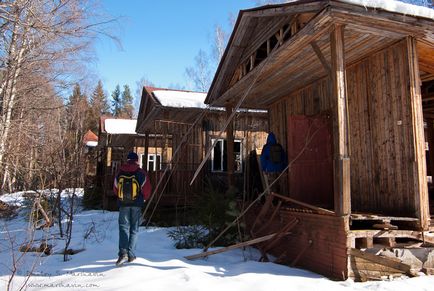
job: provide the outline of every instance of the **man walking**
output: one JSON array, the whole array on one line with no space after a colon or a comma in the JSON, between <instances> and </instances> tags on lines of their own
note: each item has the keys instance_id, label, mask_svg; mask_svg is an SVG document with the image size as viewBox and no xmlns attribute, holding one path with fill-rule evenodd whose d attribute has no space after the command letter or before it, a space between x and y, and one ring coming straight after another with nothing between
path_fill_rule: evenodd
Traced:
<instances>
[{"instance_id":1,"label":"man walking","mask_svg":"<svg viewBox=\"0 0 434 291\"><path fill-rule=\"evenodd\" d=\"M116 263L116 266L122 266L126 261L130 262L134 261L136 257L134 252L137 240L137 235L139 228L141 214L141 210L145 202L151 196L151 185L146 172L138 166L138 156L135 152L130 152L127 157L127 163L122 165L114 181L114 191L118 198L119 212L119 250L118 255L119 257Z\"/></svg>"}]
</instances>

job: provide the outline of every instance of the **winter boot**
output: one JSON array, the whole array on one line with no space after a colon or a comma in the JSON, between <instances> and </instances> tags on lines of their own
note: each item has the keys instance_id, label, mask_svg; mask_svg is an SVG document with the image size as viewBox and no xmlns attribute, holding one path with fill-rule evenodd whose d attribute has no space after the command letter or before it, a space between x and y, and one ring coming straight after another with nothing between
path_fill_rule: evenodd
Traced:
<instances>
[{"instance_id":1,"label":"winter boot","mask_svg":"<svg viewBox=\"0 0 434 291\"><path fill-rule=\"evenodd\" d=\"M128 256L128 261L129 263L133 262L136 258L135 256Z\"/></svg>"},{"instance_id":2,"label":"winter boot","mask_svg":"<svg viewBox=\"0 0 434 291\"><path fill-rule=\"evenodd\" d=\"M122 266L127 260L128 262L128 256L126 255L123 255L119 256L119 257L116 263L116 266Z\"/></svg>"}]
</instances>

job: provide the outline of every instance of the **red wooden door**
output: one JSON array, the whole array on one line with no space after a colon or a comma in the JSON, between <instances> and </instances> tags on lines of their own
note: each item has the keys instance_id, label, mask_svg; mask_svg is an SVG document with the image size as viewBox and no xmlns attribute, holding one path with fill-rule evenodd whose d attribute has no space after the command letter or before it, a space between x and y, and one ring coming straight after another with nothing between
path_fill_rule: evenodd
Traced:
<instances>
[{"instance_id":1,"label":"red wooden door","mask_svg":"<svg viewBox=\"0 0 434 291\"><path fill-rule=\"evenodd\" d=\"M290 197L317 206L333 209L333 167L332 152L333 154L331 127L331 119L324 115L310 116L296 116L290 116L288 122L288 161L293 163L289 169L289 189Z\"/></svg>"}]
</instances>

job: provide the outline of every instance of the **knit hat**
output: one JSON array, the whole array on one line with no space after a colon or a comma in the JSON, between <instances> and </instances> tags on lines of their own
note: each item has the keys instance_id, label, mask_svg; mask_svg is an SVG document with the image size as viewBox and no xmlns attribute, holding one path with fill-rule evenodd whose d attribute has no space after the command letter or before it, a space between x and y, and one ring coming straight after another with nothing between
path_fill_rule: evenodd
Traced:
<instances>
[{"instance_id":1,"label":"knit hat","mask_svg":"<svg viewBox=\"0 0 434 291\"><path fill-rule=\"evenodd\" d=\"M134 152L129 152L127 156L127 160L129 160L138 161L138 155Z\"/></svg>"}]
</instances>

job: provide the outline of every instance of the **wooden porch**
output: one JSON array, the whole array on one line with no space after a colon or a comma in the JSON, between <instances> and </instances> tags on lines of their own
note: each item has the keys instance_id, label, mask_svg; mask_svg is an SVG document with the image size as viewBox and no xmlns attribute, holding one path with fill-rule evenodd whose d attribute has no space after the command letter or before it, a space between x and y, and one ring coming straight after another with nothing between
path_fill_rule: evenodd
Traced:
<instances>
[{"instance_id":1,"label":"wooden porch","mask_svg":"<svg viewBox=\"0 0 434 291\"><path fill-rule=\"evenodd\" d=\"M418 16L413 16L336 1L310 1L309 0L242 11L207 98L207 102L214 105L251 106L268 109L270 113L270 128L288 151L289 170L282 178L281 193L271 195L279 202L259 205L246 217L254 238L276 234L271 241L257 244L282 262L303 267L337 279L356 278L361 280L379 278L385 274L402 273L413 276L413 270L433 269L426 256L421 264L407 261L402 255L393 255L393 251L405 253L423 249L430 253L430 232L431 222L427 178L424 121L428 116L423 107L421 84L434 79L433 59L428 52L434 50L434 20ZM379 246L389 248L391 252L381 252Z\"/></svg>"}]
</instances>

